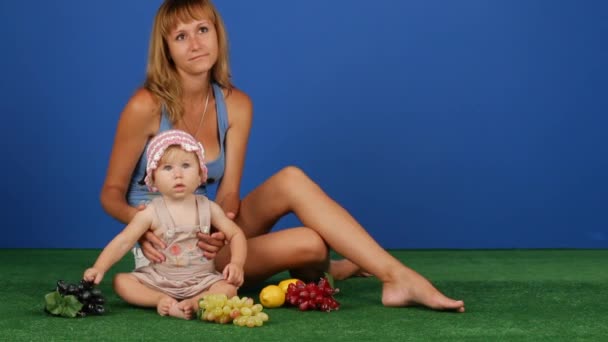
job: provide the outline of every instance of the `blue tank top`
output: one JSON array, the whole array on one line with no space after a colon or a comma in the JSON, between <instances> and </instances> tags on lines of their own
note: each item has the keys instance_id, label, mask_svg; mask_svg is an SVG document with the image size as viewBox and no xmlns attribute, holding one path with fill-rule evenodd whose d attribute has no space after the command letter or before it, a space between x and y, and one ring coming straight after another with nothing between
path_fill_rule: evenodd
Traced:
<instances>
[{"instance_id":1,"label":"blue tank top","mask_svg":"<svg viewBox=\"0 0 608 342\"><path fill-rule=\"evenodd\" d=\"M223 94L221 87L213 82L213 90L216 101L216 107L220 148L220 152L218 158L205 164L208 169L208 178L207 182L199 187L196 191L197 194L207 195L207 191L206 186L220 182L224 174L225 162L225 137L228 125L227 111ZM149 141L147 142L144 151L139 159L132 176L127 193L127 202L132 206L150 202L154 196L160 196L159 192L151 192L145 184L144 179L146 175L146 166L147 162L146 153ZM161 113L161 118L160 127L158 133L172 129L172 125L163 106Z\"/></svg>"}]
</instances>

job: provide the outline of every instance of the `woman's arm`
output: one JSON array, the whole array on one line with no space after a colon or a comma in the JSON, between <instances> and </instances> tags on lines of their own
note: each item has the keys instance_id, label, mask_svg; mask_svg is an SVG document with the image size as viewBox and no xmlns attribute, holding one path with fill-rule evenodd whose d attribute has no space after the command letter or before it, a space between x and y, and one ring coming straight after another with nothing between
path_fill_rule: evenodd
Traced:
<instances>
[{"instance_id":1,"label":"woman's arm","mask_svg":"<svg viewBox=\"0 0 608 342\"><path fill-rule=\"evenodd\" d=\"M216 202L222 207L229 218L233 219L238 213L240 202L240 187L245 158L248 140L251 127L253 111L252 103L248 95L237 89L233 89L231 93L226 97L226 102L228 117L228 128L226 136L225 149L225 170L223 178L216 195Z\"/></svg>"},{"instance_id":2,"label":"woman's arm","mask_svg":"<svg viewBox=\"0 0 608 342\"><path fill-rule=\"evenodd\" d=\"M102 188L100 198L102 206L107 213L116 219L126 224L132 220L139 209L127 205L126 195L131 177L148 139L158 131L160 124L160 106L154 95L145 89L140 89L130 99L121 115L117 126L112 150L104 184Z\"/></svg>"}]
</instances>

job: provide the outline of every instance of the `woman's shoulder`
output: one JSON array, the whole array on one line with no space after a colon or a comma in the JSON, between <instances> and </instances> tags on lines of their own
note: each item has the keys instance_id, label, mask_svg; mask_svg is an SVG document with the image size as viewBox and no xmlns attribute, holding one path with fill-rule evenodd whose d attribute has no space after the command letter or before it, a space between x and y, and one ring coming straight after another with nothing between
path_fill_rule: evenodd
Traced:
<instances>
[{"instance_id":1,"label":"woman's shoulder","mask_svg":"<svg viewBox=\"0 0 608 342\"><path fill-rule=\"evenodd\" d=\"M241 90L236 88L232 88L231 90L224 90L225 96L225 100L228 112L230 117L233 113L240 117L244 116L249 117L252 115L253 108L253 104L251 98L245 92Z\"/></svg>"},{"instance_id":2,"label":"woman's shoulder","mask_svg":"<svg viewBox=\"0 0 608 342\"><path fill-rule=\"evenodd\" d=\"M148 135L153 134L158 130L158 126L160 122L161 108L160 102L156 95L144 88L140 88L130 98L121 116L121 121L131 128L142 132Z\"/></svg>"},{"instance_id":3,"label":"woman's shoulder","mask_svg":"<svg viewBox=\"0 0 608 342\"><path fill-rule=\"evenodd\" d=\"M137 113L145 114L158 113L160 109L160 101L157 96L147 89L142 87L135 91L136 92L132 95L127 104L127 108Z\"/></svg>"}]
</instances>

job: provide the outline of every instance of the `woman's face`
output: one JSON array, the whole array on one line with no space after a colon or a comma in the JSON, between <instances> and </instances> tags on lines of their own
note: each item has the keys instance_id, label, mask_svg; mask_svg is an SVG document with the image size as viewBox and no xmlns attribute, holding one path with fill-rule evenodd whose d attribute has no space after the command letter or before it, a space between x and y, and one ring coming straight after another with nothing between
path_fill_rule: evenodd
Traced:
<instances>
[{"instance_id":1,"label":"woman's face","mask_svg":"<svg viewBox=\"0 0 608 342\"><path fill-rule=\"evenodd\" d=\"M214 25L212 21L206 17L199 20L193 20L189 22L179 22L173 30L167 35L166 39L171 57L174 62L178 72L182 75L190 75L194 76L203 74L211 70L218 58L218 44L217 33Z\"/></svg>"}]
</instances>

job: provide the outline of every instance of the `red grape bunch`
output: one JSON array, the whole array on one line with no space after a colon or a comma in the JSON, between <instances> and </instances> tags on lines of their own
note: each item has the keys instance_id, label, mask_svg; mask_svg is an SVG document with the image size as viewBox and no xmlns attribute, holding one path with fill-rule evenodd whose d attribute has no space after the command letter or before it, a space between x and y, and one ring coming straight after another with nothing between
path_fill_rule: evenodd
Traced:
<instances>
[{"instance_id":1,"label":"red grape bunch","mask_svg":"<svg viewBox=\"0 0 608 342\"><path fill-rule=\"evenodd\" d=\"M318 310L328 312L339 309L340 305L338 301L332 296L340 291L338 288L332 288L327 278L321 278L317 283L311 282L307 284L299 280L295 283L289 285L287 289L286 298L286 302L291 305L296 306L302 311L313 310Z\"/></svg>"}]
</instances>

